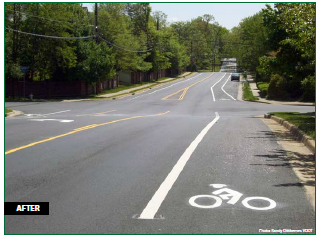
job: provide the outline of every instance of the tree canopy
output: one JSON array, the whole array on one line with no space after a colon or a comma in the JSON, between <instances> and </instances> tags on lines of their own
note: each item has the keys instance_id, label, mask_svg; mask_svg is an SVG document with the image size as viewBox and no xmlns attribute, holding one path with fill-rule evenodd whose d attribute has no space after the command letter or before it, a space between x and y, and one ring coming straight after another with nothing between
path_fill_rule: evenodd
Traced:
<instances>
[{"instance_id":1,"label":"tree canopy","mask_svg":"<svg viewBox=\"0 0 317 236\"><path fill-rule=\"evenodd\" d=\"M286 81L287 90L291 97L305 96L311 100L314 95L309 87L315 86L315 3L276 3L273 8L269 5L264 9L252 16L243 19L238 26L230 30L219 25L213 15L205 14L189 21L183 21L168 23L166 14L160 11L153 12L149 3L98 3L97 29L95 29L95 13L87 10L78 3L5 3L5 71L6 79L17 79L23 76L21 67L27 68L27 80L84 80L92 83L111 78L119 71L135 71L150 72L168 69L197 71L198 70L216 70L215 65L219 65L223 58L236 57L241 70L257 72L258 78L270 82L271 75L278 74Z\"/></svg>"}]
</instances>

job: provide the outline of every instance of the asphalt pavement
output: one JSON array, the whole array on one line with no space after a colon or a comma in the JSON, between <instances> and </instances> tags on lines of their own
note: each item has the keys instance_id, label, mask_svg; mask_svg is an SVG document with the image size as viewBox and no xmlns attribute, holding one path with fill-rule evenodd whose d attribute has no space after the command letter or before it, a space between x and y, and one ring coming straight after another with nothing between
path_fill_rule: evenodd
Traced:
<instances>
[{"instance_id":1,"label":"asphalt pavement","mask_svg":"<svg viewBox=\"0 0 317 236\"><path fill-rule=\"evenodd\" d=\"M284 229L295 230L312 229L315 234L315 214L299 181L285 158L285 153L276 141L274 135L262 121L254 116L276 111L287 111L310 112L316 109L312 106L293 106L237 101L239 82L230 80L230 72L208 73L197 74L136 95L114 100L103 100L72 102L38 102L5 103L6 107L23 111L23 115L5 118L5 202L50 202L50 213L46 216L5 216L5 234L259 234L272 229Z\"/></svg>"}]
</instances>

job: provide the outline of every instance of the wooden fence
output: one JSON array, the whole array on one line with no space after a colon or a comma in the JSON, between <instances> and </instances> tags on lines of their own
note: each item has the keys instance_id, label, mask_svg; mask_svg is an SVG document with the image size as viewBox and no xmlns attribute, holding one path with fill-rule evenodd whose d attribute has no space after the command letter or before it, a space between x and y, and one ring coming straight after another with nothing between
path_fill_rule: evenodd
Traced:
<instances>
[{"instance_id":1,"label":"wooden fence","mask_svg":"<svg viewBox=\"0 0 317 236\"><path fill-rule=\"evenodd\" d=\"M118 80L117 76L112 79L107 80L98 82L94 85L89 84L88 82L82 81L52 81L52 80L28 82L13 80L5 80L5 97L25 97L29 98L32 93L34 98L46 98L48 99L53 98L76 97L83 97L88 96L95 93L99 93L104 90L108 90L119 86Z\"/></svg>"}]
</instances>

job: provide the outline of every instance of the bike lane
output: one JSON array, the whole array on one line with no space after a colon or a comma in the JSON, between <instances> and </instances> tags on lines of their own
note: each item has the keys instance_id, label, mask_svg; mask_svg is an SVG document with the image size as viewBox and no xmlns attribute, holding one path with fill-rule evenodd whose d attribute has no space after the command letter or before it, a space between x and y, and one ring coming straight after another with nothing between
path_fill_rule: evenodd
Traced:
<instances>
[{"instance_id":1,"label":"bike lane","mask_svg":"<svg viewBox=\"0 0 317 236\"><path fill-rule=\"evenodd\" d=\"M255 234L273 232L271 233L280 233L272 230L298 230L311 229L315 230L315 214L297 178L290 167L285 155L266 126L260 120L249 117L224 115L220 114L220 119L217 123L205 136L184 168L159 209L154 220L144 220L146 225L159 233L168 234ZM230 191L238 191L231 195L225 195L228 191L223 191L226 187ZM208 197L192 199L198 195L208 195ZM215 208L202 208L196 206L211 206ZM209 197L218 195L218 200L214 197ZM251 199L256 196L258 200ZM301 232L305 234L310 232Z\"/></svg>"}]
</instances>

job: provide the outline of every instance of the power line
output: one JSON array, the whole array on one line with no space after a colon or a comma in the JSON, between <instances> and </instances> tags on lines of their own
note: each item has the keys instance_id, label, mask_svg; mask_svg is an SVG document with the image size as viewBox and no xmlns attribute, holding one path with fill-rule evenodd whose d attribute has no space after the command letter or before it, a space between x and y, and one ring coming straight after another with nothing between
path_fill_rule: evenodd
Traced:
<instances>
[{"instance_id":1,"label":"power line","mask_svg":"<svg viewBox=\"0 0 317 236\"><path fill-rule=\"evenodd\" d=\"M38 18L47 20L61 23L66 23L71 25L75 25L74 24L69 22L65 19L66 20L59 20L45 17L37 16L27 13L19 11L9 10L11 9L5 9L5 11L8 11L20 13L28 16ZM87 25L85 26L94 27L94 25L93 25ZM80 21L80 19L76 19L75 22Z\"/></svg>"},{"instance_id":2,"label":"power line","mask_svg":"<svg viewBox=\"0 0 317 236\"><path fill-rule=\"evenodd\" d=\"M27 13L19 11L9 10L11 9L5 9L5 11L8 11L20 13L26 15L33 17L39 18L52 21L63 23L67 23L71 24L71 23L65 20L58 20L50 18L43 17L37 16Z\"/></svg>"},{"instance_id":3,"label":"power line","mask_svg":"<svg viewBox=\"0 0 317 236\"><path fill-rule=\"evenodd\" d=\"M60 39L68 40L83 39L87 39L95 37L96 36L92 36L76 37L66 37L52 36L37 34L25 32L9 28L6 28L4 29L16 32L23 34L34 36L47 38Z\"/></svg>"},{"instance_id":4,"label":"power line","mask_svg":"<svg viewBox=\"0 0 317 236\"><path fill-rule=\"evenodd\" d=\"M125 51L137 53L145 53L153 50L153 48L145 51L134 51L121 47L114 44L110 42L104 38L99 35L100 38L109 44L111 44L113 46Z\"/></svg>"}]
</instances>

